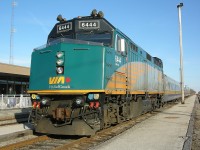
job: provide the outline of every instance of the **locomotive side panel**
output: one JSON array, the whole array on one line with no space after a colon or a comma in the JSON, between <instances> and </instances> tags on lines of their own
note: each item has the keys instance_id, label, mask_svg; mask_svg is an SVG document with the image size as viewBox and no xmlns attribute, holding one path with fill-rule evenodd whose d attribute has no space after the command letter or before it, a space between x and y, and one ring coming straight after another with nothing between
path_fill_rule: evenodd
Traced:
<instances>
[{"instance_id":1,"label":"locomotive side panel","mask_svg":"<svg viewBox=\"0 0 200 150\"><path fill-rule=\"evenodd\" d=\"M105 83L106 93L109 94L144 94L147 92L153 94L163 94L163 69L161 64L161 60L159 58L159 62L152 57L142 49L140 48L122 33L116 30L114 37L114 43L115 49L110 50L110 52L106 53L106 76L105 80L108 81ZM124 42L125 43L121 43L123 38Z\"/></svg>"},{"instance_id":2,"label":"locomotive side panel","mask_svg":"<svg viewBox=\"0 0 200 150\"><path fill-rule=\"evenodd\" d=\"M132 82L131 86L132 92L130 93L135 94L145 94L145 92L147 92L151 94L162 94L163 92L163 86L162 71L160 68L156 67L151 63L150 63L145 60L141 58L140 57L140 61L137 62L135 61L132 62L131 65L133 69L131 70L132 78Z\"/></svg>"}]
</instances>

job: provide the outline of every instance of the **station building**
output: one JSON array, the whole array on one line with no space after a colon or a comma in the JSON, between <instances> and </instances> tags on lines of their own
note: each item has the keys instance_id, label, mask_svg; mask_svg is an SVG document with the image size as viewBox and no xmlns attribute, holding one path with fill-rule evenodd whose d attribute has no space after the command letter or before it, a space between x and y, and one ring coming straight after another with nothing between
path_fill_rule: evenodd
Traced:
<instances>
[{"instance_id":1,"label":"station building","mask_svg":"<svg viewBox=\"0 0 200 150\"><path fill-rule=\"evenodd\" d=\"M29 67L25 67L14 65L2 63L0 63L0 94L26 94L27 92L28 86L29 88L29 83L30 69Z\"/></svg>"}]
</instances>

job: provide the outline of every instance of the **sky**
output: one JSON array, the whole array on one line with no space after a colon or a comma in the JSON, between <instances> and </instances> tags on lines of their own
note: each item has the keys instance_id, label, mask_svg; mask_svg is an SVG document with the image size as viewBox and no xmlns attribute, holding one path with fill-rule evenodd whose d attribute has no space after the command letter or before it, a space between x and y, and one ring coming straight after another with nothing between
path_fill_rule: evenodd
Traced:
<instances>
[{"instance_id":1,"label":"sky","mask_svg":"<svg viewBox=\"0 0 200 150\"><path fill-rule=\"evenodd\" d=\"M67 0L15 0L17 4L14 9L14 24L15 32L13 38L13 64L17 65L30 67L31 55L33 49L45 44L48 35L56 22L56 18L60 14L68 20L78 16L88 16L94 8L99 11L103 11L105 18L129 37L138 45L148 52L150 55L158 57L163 60L164 68L164 73L177 81L180 81L180 58L179 35L178 12L177 6L181 1L184 5L182 8L182 21L183 43L184 84L197 91L200 91L200 0L95 0ZM9 63L10 51L10 40L11 20L12 8L11 6L12 0L0 0L0 63Z\"/></svg>"}]
</instances>

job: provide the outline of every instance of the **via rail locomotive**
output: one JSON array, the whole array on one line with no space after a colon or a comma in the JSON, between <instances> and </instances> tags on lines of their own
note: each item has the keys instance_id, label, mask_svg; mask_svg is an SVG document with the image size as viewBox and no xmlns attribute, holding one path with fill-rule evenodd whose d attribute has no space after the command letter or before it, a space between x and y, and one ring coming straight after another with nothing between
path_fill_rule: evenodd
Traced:
<instances>
[{"instance_id":1,"label":"via rail locomotive","mask_svg":"<svg viewBox=\"0 0 200 150\"><path fill-rule=\"evenodd\" d=\"M165 102L180 98L180 88L179 83L165 75L163 72L163 63L161 59L157 57L153 57L139 46L123 33L115 27L103 17L103 13L93 10L90 16L79 17L69 20L67 20L60 15L57 18L57 22L48 36L47 44L34 50L32 54L30 82L29 92L31 96L33 107L29 118L35 126L35 131L41 133L67 135L93 135L98 131L140 115L161 106ZM185 89L188 96L190 93L190 89Z\"/></svg>"}]
</instances>

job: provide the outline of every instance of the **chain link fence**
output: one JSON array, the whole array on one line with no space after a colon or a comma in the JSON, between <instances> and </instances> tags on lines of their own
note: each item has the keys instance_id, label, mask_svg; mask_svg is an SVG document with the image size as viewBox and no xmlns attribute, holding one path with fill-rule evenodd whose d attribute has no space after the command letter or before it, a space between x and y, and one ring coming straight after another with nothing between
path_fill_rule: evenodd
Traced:
<instances>
[{"instance_id":1,"label":"chain link fence","mask_svg":"<svg viewBox=\"0 0 200 150\"><path fill-rule=\"evenodd\" d=\"M0 101L0 109L6 109L21 108L27 108L32 106L30 95L26 94L27 95L22 94L18 95L10 95L12 94L7 95L1 94Z\"/></svg>"}]
</instances>

